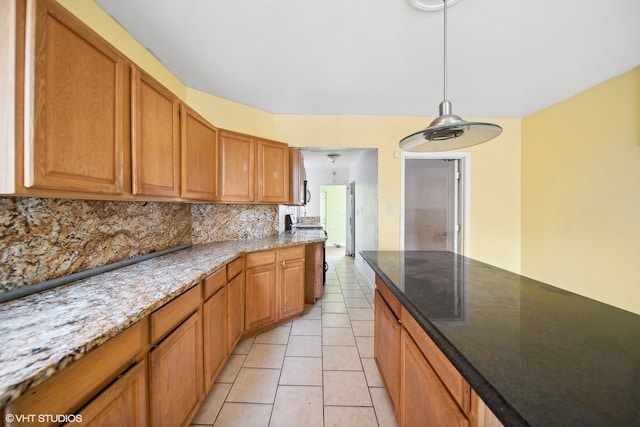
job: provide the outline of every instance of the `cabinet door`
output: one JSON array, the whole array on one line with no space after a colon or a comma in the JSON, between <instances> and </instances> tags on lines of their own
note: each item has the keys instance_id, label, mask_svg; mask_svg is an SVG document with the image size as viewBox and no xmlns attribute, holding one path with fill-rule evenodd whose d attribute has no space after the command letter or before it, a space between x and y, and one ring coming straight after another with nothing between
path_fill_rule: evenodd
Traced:
<instances>
[{"instance_id":1,"label":"cabinet door","mask_svg":"<svg viewBox=\"0 0 640 427\"><path fill-rule=\"evenodd\" d=\"M212 297L203 304L203 342L204 364L204 384L205 390L209 390L215 380L215 378L223 366L227 356L227 340L226 289L222 288Z\"/></svg>"},{"instance_id":2,"label":"cabinet door","mask_svg":"<svg viewBox=\"0 0 640 427\"><path fill-rule=\"evenodd\" d=\"M234 277L227 285L227 341L227 351L229 354L238 342L244 330L245 306L245 276L241 273Z\"/></svg>"},{"instance_id":3,"label":"cabinet door","mask_svg":"<svg viewBox=\"0 0 640 427\"><path fill-rule=\"evenodd\" d=\"M272 264L247 269L246 274L245 315L245 329L250 330L278 320L276 284L276 266Z\"/></svg>"},{"instance_id":4,"label":"cabinet door","mask_svg":"<svg viewBox=\"0 0 640 427\"><path fill-rule=\"evenodd\" d=\"M181 104L181 197L186 199L206 201L218 201L217 162L218 155L217 130L196 112Z\"/></svg>"},{"instance_id":5,"label":"cabinet door","mask_svg":"<svg viewBox=\"0 0 640 427\"><path fill-rule=\"evenodd\" d=\"M263 203L287 203L289 198L289 152L287 144L271 141L258 139L257 144L257 150L258 168L257 166L258 180L257 184L258 192L258 196L257 201Z\"/></svg>"},{"instance_id":6,"label":"cabinet door","mask_svg":"<svg viewBox=\"0 0 640 427\"><path fill-rule=\"evenodd\" d=\"M147 400L147 384L146 379L147 363L143 360L132 368L120 378L112 384L88 405L78 413L82 418L82 425L89 427L103 427L120 426L143 427L148 426L147 417L148 413ZM71 426L76 423L66 424Z\"/></svg>"},{"instance_id":7,"label":"cabinet door","mask_svg":"<svg viewBox=\"0 0 640 427\"><path fill-rule=\"evenodd\" d=\"M194 415L203 396L202 343L202 334L199 310L190 317L155 348L149 354L150 366L150 400L152 425L156 427L161 426L173 427L187 425Z\"/></svg>"},{"instance_id":8,"label":"cabinet door","mask_svg":"<svg viewBox=\"0 0 640 427\"><path fill-rule=\"evenodd\" d=\"M459 407L439 380L436 374L409 335L402 329L401 336L401 361L400 410L400 423L401 427L426 426L438 427L442 426L461 427L469 427L469 422Z\"/></svg>"},{"instance_id":9,"label":"cabinet door","mask_svg":"<svg viewBox=\"0 0 640 427\"><path fill-rule=\"evenodd\" d=\"M179 102L175 96L151 77L135 67L132 67L131 78L132 143L132 191L134 195L141 195L179 197L180 143Z\"/></svg>"},{"instance_id":10,"label":"cabinet door","mask_svg":"<svg viewBox=\"0 0 640 427\"><path fill-rule=\"evenodd\" d=\"M323 290L323 281L324 259L323 252L324 248L322 242L317 242L315 243L307 244L305 250L305 304L315 304L316 300L322 296Z\"/></svg>"},{"instance_id":11,"label":"cabinet door","mask_svg":"<svg viewBox=\"0 0 640 427\"><path fill-rule=\"evenodd\" d=\"M61 190L118 195L124 192L124 155L126 134L125 85L125 72L127 65L123 56L71 14L53 0L31 1L35 13L27 13L27 28L35 29L29 35L36 39L26 41L25 62L25 73L27 81L25 86L24 182L26 188Z\"/></svg>"},{"instance_id":12,"label":"cabinet door","mask_svg":"<svg viewBox=\"0 0 640 427\"><path fill-rule=\"evenodd\" d=\"M302 312L304 308L304 294L305 268L304 259L300 260L288 261L283 261L280 267L281 293L281 319L298 314Z\"/></svg>"},{"instance_id":13,"label":"cabinet door","mask_svg":"<svg viewBox=\"0 0 640 427\"><path fill-rule=\"evenodd\" d=\"M255 141L252 137L227 131L221 130L219 139L220 153L220 197L221 201L230 202L253 202L255 199L254 195L255 169Z\"/></svg>"},{"instance_id":14,"label":"cabinet door","mask_svg":"<svg viewBox=\"0 0 640 427\"><path fill-rule=\"evenodd\" d=\"M400 350L400 344L401 326L399 321L380 294L376 289L375 296L374 341L374 355L394 408L397 418L398 414L400 390L400 363L401 359Z\"/></svg>"}]
</instances>

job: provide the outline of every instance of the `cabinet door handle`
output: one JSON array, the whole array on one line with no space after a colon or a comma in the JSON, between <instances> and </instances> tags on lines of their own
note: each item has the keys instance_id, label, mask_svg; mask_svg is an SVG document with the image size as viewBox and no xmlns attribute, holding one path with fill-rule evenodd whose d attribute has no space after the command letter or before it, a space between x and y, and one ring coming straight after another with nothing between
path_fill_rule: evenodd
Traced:
<instances>
[{"instance_id":1,"label":"cabinet door handle","mask_svg":"<svg viewBox=\"0 0 640 427\"><path fill-rule=\"evenodd\" d=\"M286 260L283 260L281 263L282 266L284 267L286 263Z\"/></svg>"}]
</instances>

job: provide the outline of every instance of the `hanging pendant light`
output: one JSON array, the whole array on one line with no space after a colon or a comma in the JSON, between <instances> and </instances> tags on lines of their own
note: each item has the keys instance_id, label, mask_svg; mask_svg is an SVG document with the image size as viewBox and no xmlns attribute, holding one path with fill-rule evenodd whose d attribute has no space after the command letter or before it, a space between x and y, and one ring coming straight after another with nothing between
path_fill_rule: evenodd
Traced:
<instances>
[{"instance_id":1,"label":"hanging pendant light","mask_svg":"<svg viewBox=\"0 0 640 427\"><path fill-rule=\"evenodd\" d=\"M495 124L482 122L469 122L456 115L452 114L452 104L447 98L447 0L443 0L444 20L444 99L439 106L439 116L426 128L411 134L402 139L399 143L400 148L407 151L436 152L453 150L471 146L485 142L498 136L502 130L500 126Z\"/></svg>"}]
</instances>

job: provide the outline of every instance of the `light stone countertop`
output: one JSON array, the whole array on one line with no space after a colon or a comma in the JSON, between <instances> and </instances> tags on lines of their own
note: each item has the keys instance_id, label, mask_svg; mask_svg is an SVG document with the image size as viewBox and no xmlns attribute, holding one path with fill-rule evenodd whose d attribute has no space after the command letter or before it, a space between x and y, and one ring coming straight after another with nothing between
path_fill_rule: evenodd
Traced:
<instances>
[{"instance_id":1,"label":"light stone countertop","mask_svg":"<svg viewBox=\"0 0 640 427\"><path fill-rule=\"evenodd\" d=\"M323 241L327 238L321 230L299 230L294 233L289 232L256 240L242 240L196 245L192 247L38 293L0 304L0 408L5 406L30 388L39 384L72 362L78 359L195 285L207 276L244 253L261 250Z\"/></svg>"}]
</instances>

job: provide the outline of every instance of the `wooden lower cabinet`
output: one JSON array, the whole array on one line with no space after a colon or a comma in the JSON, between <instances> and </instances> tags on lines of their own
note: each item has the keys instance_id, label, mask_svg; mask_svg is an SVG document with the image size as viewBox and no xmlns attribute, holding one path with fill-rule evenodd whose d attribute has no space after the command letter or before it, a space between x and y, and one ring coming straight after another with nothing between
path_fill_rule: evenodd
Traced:
<instances>
[{"instance_id":1,"label":"wooden lower cabinet","mask_svg":"<svg viewBox=\"0 0 640 427\"><path fill-rule=\"evenodd\" d=\"M320 242L308 244L305 247L305 304L315 304L316 300L322 296L324 284L323 282L324 276L323 272L324 268L324 243Z\"/></svg>"},{"instance_id":2,"label":"wooden lower cabinet","mask_svg":"<svg viewBox=\"0 0 640 427\"><path fill-rule=\"evenodd\" d=\"M200 311L193 314L154 349L149 354L150 371L149 382L149 388L151 407L151 423L154 427L165 426L169 427L182 426L187 426L195 414L203 397L202 342Z\"/></svg>"},{"instance_id":3,"label":"wooden lower cabinet","mask_svg":"<svg viewBox=\"0 0 640 427\"><path fill-rule=\"evenodd\" d=\"M440 381L430 365L406 331L402 330L401 337L401 365L400 388L400 423L401 427L428 426L469 427L469 421Z\"/></svg>"},{"instance_id":4,"label":"wooden lower cabinet","mask_svg":"<svg viewBox=\"0 0 640 427\"><path fill-rule=\"evenodd\" d=\"M375 294L374 341L374 356L376 360L384 381L397 417L398 419L398 413L400 393L400 348L401 325L399 320L387 304L378 291Z\"/></svg>"},{"instance_id":5,"label":"wooden lower cabinet","mask_svg":"<svg viewBox=\"0 0 640 427\"><path fill-rule=\"evenodd\" d=\"M476 394L458 371L380 278L376 276L374 328L374 356L387 389L400 427L428 426L467 427L500 427L501 423Z\"/></svg>"},{"instance_id":6,"label":"wooden lower cabinet","mask_svg":"<svg viewBox=\"0 0 640 427\"><path fill-rule=\"evenodd\" d=\"M276 321L278 320L278 315L276 271L276 250L269 250L246 254L245 310L245 330L252 330Z\"/></svg>"},{"instance_id":7,"label":"wooden lower cabinet","mask_svg":"<svg viewBox=\"0 0 640 427\"><path fill-rule=\"evenodd\" d=\"M225 286L203 304L203 343L204 365L204 382L205 390L208 390L212 385L217 375L222 368L227 357L227 290Z\"/></svg>"},{"instance_id":8,"label":"wooden lower cabinet","mask_svg":"<svg viewBox=\"0 0 640 427\"><path fill-rule=\"evenodd\" d=\"M244 331L245 309L245 274L239 274L230 280L227 286L226 298L227 310L227 352L230 353L239 341Z\"/></svg>"},{"instance_id":9,"label":"wooden lower cabinet","mask_svg":"<svg viewBox=\"0 0 640 427\"><path fill-rule=\"evenodd\" d=\"M124 374L77 414L81 419L81 425L88 427L108 427L117 426L144 427L148 425L147 381L147 365L144 359ZM69 422L69 426L75 425L75 422ZM76 417L75 421L79 422L80 418Z\"/></svg>"},{"instance_id":10,"label":"wooden lower cabinet","mask_svg":"<svg viewBox=\"0 0 640 427\"><path fill-rule=\"evenodd\" d=\"M289 248L278 250L278 254L280 265L279 269L280 293L280 317L281 319L296 315L302 312L304 308L305 258L305 246L296 246Z\"/></svg>"}]
</instances>

